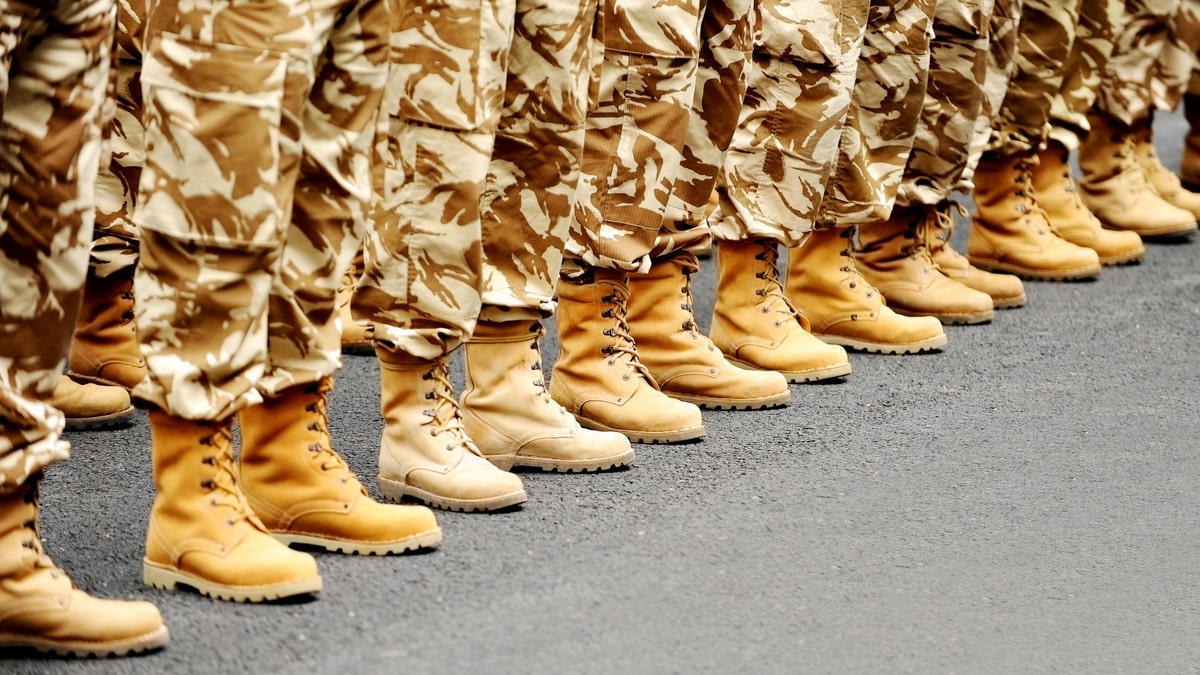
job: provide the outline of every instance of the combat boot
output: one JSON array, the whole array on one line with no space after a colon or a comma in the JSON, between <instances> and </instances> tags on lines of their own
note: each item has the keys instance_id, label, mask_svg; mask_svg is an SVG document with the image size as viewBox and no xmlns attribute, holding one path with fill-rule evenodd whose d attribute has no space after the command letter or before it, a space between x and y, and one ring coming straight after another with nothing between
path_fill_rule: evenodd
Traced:
<instances>
[{"instance_id":1,"label":"combat boot","mask_svg":"<svg viewBox=\"0 0 1200 675\"><path fill-rule=\"evenodd\" d=\"M453 396L446 356L430 361L378 346L376 352L381 364L381 408L385 424L380 445L378 487L384 498L396 501L409 497L438 508L462 511L494 511L526 502L527 496L520 478L496 467L485 459L464 429L457 402Z\"/></svg>"},{"instance_id":2,"label":"combat boot","mask_svg":"<svg viewBox=\"0 0 1200 675\"><path fill-rule=\"evenodd\" d=\"M885 354L908 354L940 349L948 342L940 321L932 317L906 317L897 314L887 307L883 297L858 271L852 252L853 228L830 228L813 230L802 245L789 251L786 291L790 298L810 320L813 334L824 341L857 350Z\"/></svg>"},{"instance_id":3,"label":"combat boot","mask_svg":"<svg viewBox=\"0 0 1200 675\"><path fill-rule=\"evenodd\" d=\"M1097 278L1102 267L1095 251L1068 242L1055 232L1044 211L1034 197L1031 173L1038 157L1034 154L1004 157L985 152L974 174L976 211L968 239L968 257L972 264L985 270L1006 272L1029 279L1044 280L1080 280Z\"/></svg>"},{"instance_id":4,"label":"combat boot","mask_svg":"<svg viewBox=\"0 0 1200 675\"><path fill-rule=\"evenodd\" d=\"M930 255L928 242L936 228L937 211L930 207L909 209L895 208L887 221L858 226L858 244L854 251L854 258L861 275L886 298L888 307L900 314L908 316L931 316L947 324L976 324L989 322L994 316L993 302L989 295L966 286L941 273Z\"/></svg>"},{"instance_id":5,"label":"combat boot","mask_svg":"<svg viewBox=\"0 0 1200 675\"><path fill-rule=\"evenodd\" d=\"M699 270L697 260L691 253L678 253L669 258L654 262L648 273L629 275L628 325L641 360L664 394L703 408L752 410L784 405L791 399L787 378L774 371L746 370L729 363L708 337L700 332L692 311L691 275Z\"/></svg>"},{"instance_id":6,"label":"combat boot","mask_svg":"<svg viewBox=\"0 0 1200 675\"><path fill-rule=\"evenodd\" d=\"M1145 252L1140 236L1133 232L1104 229L1098 218L1083 204L1074 181L1071 176L1068 161L1069 152L1063 144L1051 139L1046 148L1038 153L1039 160L1032 173L1033 186L1037 201L1044 209L1050 223L1056 232L1067 241L1096 251L1102 265L1115 265L1136 262L1144 258Z\"/></svg>"},{"instance_id":7,"label":"combat boot","mask_svg":"<svg viewBox=\"0 0 1200 675\"><path fill-rule=\"evenodd\" d=\"M174 591L180 584L216 599L255 602L320 592L322 585L315 559L309 554L293 550L276 540L252 511L235 480L232 453L231 420L220 422L200 422L173 417L160 410L150 411L154 479L157 492L150 515L143 566L143 581L151 586Z\"/></svg>"},{"instance_id":8,"label":"combat boot","mask_svg":"<svg viewBox=\"0 0 1200 675\"><path fill-rule=\"evenodd\" d=\"M66 428L76 430L111 428L125 426L132 422L136 412L128 392L120 386L89 383L79 384L64 374L59 379L54 392L51 404L62 412L66 418Z\"/></svg>"},{"instance_id":9,"label":"combat boot","mask_svg":"<svg viewBox=\"0 0 1200 675\"><path fill-rule=\"evenodd\" d=\"M341 341L341 348L343 352L349 354L374 355L374 345L367 335L368 327L355 323L351 308L351 302L355 286L364 271L364 261L361 247L351 265L342 275L337 293L336 302L342 332Z\"/></svg>"},{"instance_id":10,"label":"combat boot","mask_svg":"<svg viewBox=\"0 0 1200 675\"><path fill-rule=\"evenodd\" d=\"M969 288L985 293L991 297L994 309L1008 309L1022 307L1027 299L1023 283L1018 277L1010 274L988 272L974 267L966 257L953 248L951 241L954 225L953 211L960 211L965 217L966 211L959 203L947 200L935 207L936 225L928 242L929 253L940 273Z\"/></svg>"},{"instance_id":11,"label":"combat boot","mask_svg":"<svg viewBox=\"0 0 1200 675\"><path fill-rule=\"evenodd\" d=\"M667 443L699 438L705 433L700 409L693 404L673 399L663 394L641 360L626 319L630 292L624 272L599 268L589 271L590 277L579 283L559 280L557 323L561 352L555 364L549 390L552 398L574 415L585 428L620 432L634 442Z\"/></svg>"},{"instance_id":12,"label":"combat boot","mask_svg":"<svg viewBox=\"0 0 1200 675\"><path fill-rule=\"evenodd\" d=\"M327 414L327 396L333 387L332 378L326 377L317 382L290 387L276 397L239 411L241 439L238 482L251 508L276 539L288 544L302 544L355 554L395 554L437 545L443 537L434 513L422 505L383 505L371 499L355 474L332 447Z\"/></svg>"},{"instance_id":13,"label":"combat boot","mask_svg":"<svg viewBox=\"0 0 1200 675\"><path fill-rule=\"evenodd\" d=\"M1154 117L1150 114L1134 124L1130 129L1135 145L1135 156L1153 190L1167 203L1189 212L1194 219L1200 219L1200 195L1185 189L1179 177L1163 165L1153 141L1152 123Z\"/></svg>"},{"instance_id":14,"label":"combat boot","mask_svg":"<svg viewBox=\"0 0 1200 675\"><path fill-rule=\"evenodd\" d=\"M1184 139L1184 145L1180 161L1180 170L1179 175L1182 185L1187 189L1194 192L1200 191L1200 94L1189 94L1183 95L1183 105L1184 115L1188 125L1188 129Z\"/></svg>"},{"instance_id":15,"label":"combat boot","mask_svg":"<svg viewBox=\"0 0 1200 675\"><path fill-rule=\"evenodd\" d=\"M102 278L96 275L95 265L90 264L69 357L69 374L77 380L105 385L117 385L131 391L147 373L146 363L139 349L134 319L133 265Z\"/></svg>"},{"instance_id":16,"label":"combat boot","mask_svg":"<svg viewBox=\"0 0 1200 675\"><path fill-rule=\"evenodd\" d=\"M811 335L807 318L797 310L784 293L778 270L778 245L772 240L751 240L741 241L719 240L717 244L718 271L716 296L710 326L710 338L730 362L742 367L780 372L791 383L823 381L848 375L852 368L843 347L826 343Z\"/></svg>"},{"instance_id":17,"label":"combat boot","mask_svg":"<svg viewBox=\"0 0 1200 675\"><path fill-rule=\"evenodd\" d=\"M1154 189L1137 157L1137 147L1132 131L1108 115L1094 109L1087 114L1091 130L1082 143L1078 158L1082 176L1079 186L1083 202L1099 219L1106 228L1136 232L1144 239L1189 237L1197 230L1196 218L1192 213L1166 202Z\"/></svg>"},{"instance_id":18,"label":"combat boot","mask_svg":"<svg viewBox=\"0 0 1200 675\"><path fill-rule=\"evenodd\" d=\"M77 589L65 573L45 554L38 527L37 487L40 474L18 486L0 490L0 647L25 647L63 656L88 657L120 656L160 648L169 641L168 631L157 608L149 602L99 599Z\"/></svg>"},{"instance_id":19,"label":"combat boot","mask_svg":"<svg viewBox=\"0 0 1200 675\"><path fill-rule=\"evenodd\" d=\"M537 468L550 471L596 471L628 465L633 461L634 453L629 440L620 433L583 429L572 415L550 397L544 377L538 341L543 329L538 321L480 322L465 347L466 385L460 404L464 428L484 456L499 468L507 470L514 466Z\"/></svg>"}]
</instances>

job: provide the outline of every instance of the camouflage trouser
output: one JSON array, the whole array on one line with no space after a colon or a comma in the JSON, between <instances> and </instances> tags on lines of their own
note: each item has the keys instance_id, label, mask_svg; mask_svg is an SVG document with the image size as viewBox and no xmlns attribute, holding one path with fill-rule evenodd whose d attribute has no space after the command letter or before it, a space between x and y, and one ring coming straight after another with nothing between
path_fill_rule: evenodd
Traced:
<instances>
[{"instance_id":1,"label":"camouflage trouser","mask_svg":"<svg viewBox=\"0 0 1200 675\"><path fill-rule=\"evenodd\" d=\"M1096 104L1099 109L1128 126L1149 116L1153 100L1152 84L1157 72L1156 65L1170 41L1169 32L1171 18L1179 6L1180 0L1126 0L1125 12L1115 33L1111 55L1104 70Z\"/></svg>"},{"instance_id":2,"label":"camouflage trouser","mask_svg":"<svg viewBox=\"0 0 1200 675\"><path fill-rule=\"evenodd\" d=\"M186 419L221 419L284 388L324 377L340 366L340 330L336 321L335 296L340 278L358 249L371 188L369 157L387 74L389 7L383 0L286 0L252 3L193 3L174 0L154 0L148 4L143 73L146 151L134 221L141 239L141 257L135 278L137 329L150 374L133 392L139 399Z\"/></svg>"},{"instance_id":3,"label":"camouflage trouser","mask_svg":"<svg viewBox=\"0 0 1200 675\"><path fill-rule=\"evenodd\" d=\"M896 206L936 205L947 199L953 191L963 186L960 182L968 162L974 130L983 102L983 87L988 49L987 21L994 9L992 0L938 0L934 16L934 36L931 43L928 84L912 150L895 200Z\"/></svg>"},{"instance_id":4,"label":"camouflage trouser","mask_svg":"<svg viewBox=\"0 0 1200 675\"><path fill-rule=\"evenodd\" d=\"M1074 39L1064 67L1063 83L1051 106L1049 136L1071 150L1077 148L1081 137L1088 133L1087 113L1094 103L1099 90L1102 71L1111 54L1113 32L1123 12L1123 0L1082 0Z\"/></svg>"},{"instance_id":5,"label":"camouflage trouser","mask_svg":"<svg viewBox=\"0 0 1200 675\"><path fill-rule=\"evenodd\" d=\"M505 95L482 201L483 263L483 289L481 318L488 320L540 319L553 314L555 288L573 218L583 148L589 78L588 64L596 0L576 0L548 3L538 0L517 0L516 12L519 17L509 54Z\"/></svg>"},{"instance_id":6,"label":"camouflage trouser","mask_svg":"<svg viewBox=\"0 0 1200 675\"><path fill-rule=\"evenodd\" d=\"M376 148L375 194L364 241L366 269L355 291L353 310L357 319L373 323L373 336L382 346L424 358L434 358L449 352L470 336L480 310L482 258L480 204L504 93L504 56L512 29L513 9L493 11L493 5L477 0L424 0L396 4L392 23L391 62Z\"/></svg>"},{"instance_id":7,"label":"camouflage trouser","mask_svg":"<svg viewBox=\"0 0 1200 675\"><path fill-rule=\"evenodd\" d=\"M67 458L69 445L62 437L64 416L49 403L64 365L79 306L94 222L95 180L101 158L101 126L109 80L115 15L112 0L48 0L38 3L5 3L0 13L0 95L4 96L0 124L0 184L3 188L0 245L0 490L12 489L49 464Z\"/></svg>"},{"instance_id":8,"label":"camouflage trouser","mask_svg":"<svg viewBox=\"0 0 1200 675\"><path fill-rule=\"evenodd\" d=\"M728 240L767 238L788 246L798 246L814 225L829 181L830 169L837 160L842 129L850 103L867 18L868 0L763 0L758 4L759 31L755 41L753 64L747 69L747 93L743 102L739 125L731 142L718 191L719 205L709 222L714 236Z\"/></svg>"},{"instance_id":9,"label":"camouflage trouser","mask_svg":"<svg viewBox=\"0 0 1200 675\"><path fill-rule=\"evenodd\" d=\"M1023 4L1022 0L995 0L992 13L988 22L988 49L982 87L983 98L979 115L974 126L969 158L961 180L969 184L981 156L990 143L992 124L1003 102L1016 58L1019 26Z\"/></svg>"},{"instance_id":10,"label":"camouflage trouser","mask_svg":"<svg viewBox=\"0 0 1200 675\"><path fill-rule=\"evenodd\" d=\"M95 233L91 253L91 263L97 276L103 278L113 275L126 276L137 263L138 239L132 216L141 169L144 162L141 89L142 47L141 32L145 15L145 0L117 0L117 35L115 61L116 92L114 113L108 139L112 159L101 167L97 183L97 200Z\"/></svg>"},{"instance_id":11,"label":"camouflage trouser","mask_svg":"<svg viewBox=\"0 0 1200 675\"><path fill-rule=\"evenodd\" d=\"M580 193L562 275L573 278L587 265L646 272L652 260L706 245L711 238L703 215L737 122L745 86L744 65L750 61L753 47L752 0L695 0L666 4L645 0L601 0L596 29L593 87L590 97Z\"/></svg>"},{"instance_id":12,"label":"camouflage trouser","mask_svg":"<svg viewBox=\"0 0 1200 675\"><path fill-rule=\"evenodd\" d=\"M1150 83L1153 107L1162 110L1174 110L1187 88L1198 63L1197 54L1200 49L1200 0L1180 0L1176 9L1169 18L1166 40L1155 66Z\"/></svg>"},{"instance_id":13,"label":"camouflage trouser","mask_svg":"<svg viewBox=\"0 0 1200 675\"><path fill-rule=\"evenodd\" d=\"M925 95L930 55L929 51L935 0L872 0L850 108L841 137L839 159L820 209L820 224L828 226L842 226L879 221L889 217L899 184L911 150Z\"/></svg>"}]
</instances>

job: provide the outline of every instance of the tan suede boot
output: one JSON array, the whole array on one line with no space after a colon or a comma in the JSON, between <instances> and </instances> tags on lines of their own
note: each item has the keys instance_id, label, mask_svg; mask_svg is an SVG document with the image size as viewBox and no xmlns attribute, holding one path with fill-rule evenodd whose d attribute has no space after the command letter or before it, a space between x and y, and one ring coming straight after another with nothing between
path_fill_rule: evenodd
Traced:
<instances>
[{"instance_id":1,"label":"tan suede boot","mask_svg":"<svg viewBox=\"0 0 1200 675\"><path fill-rule=\"evenodd\" d=\"M143 569L144 583L171 591L180 585L196 589L199 593L218 599L248 602L258 602L318 592L323 588L314 557L292 549L275 539L252 511L234 478L230 421L209 423L175 418L159 410L150 411L154 476L157 493L150 515Z\"/></svg>"},{"instance_id":2,"label":"tan suede boot","mask_svg":"<svg viewBox=\"0 0 1200 675\"><path fill-rule=\"evenodd\" d=\"M464 428L485 457L499 468L507 470L514 466L537 468L550 471L598 471L628 465L634 460L634 453L629 440L620 433L583 429L572 415L550 397L544 381L538 339L543 331L537 321L492 322L480 321L465 348L467 386L461 398L461 408Z\"/></svg>"},{"instance_id":3,"label":"tan suede boot","mask_svg":"<svg viewBox=\"0 0 1200 675\"><path fill-rule=\"evenodd\" d=\"M1200 219L1200 195L1184 188L1179 177L1164 166L1158 154L1154 143L1152 130L1153 118L1152 113L1139 121L1130 128L1135 146L1135 156L1150 184L1158 195L1167 203L1187 211L1192 215L1193 219Z\"/></svg>"},{"instance_id":4,"label":"tan suede boot","mask_svg":"<svg viewBox=\"0 0 1200 675\"><path fill-rule=\"evenodd\" d=\"M1095 250L1102 265L1115 265L1135 262L1144 258L1145 250L1140 237L1135 232L1107 230L1083 203L1070 173L1070 167L1068 163L1069 151L1061 142L1050 140L1046 148L1038 153L1039 160L1032 173L1033 186L1037 201L1043 208L1054 230L1068 242Z\"/></svg>"},{"instance_id":5,"label":"tan suede boot","mask_svg":"<svg viewBox=\"0 0 1200 675\"><path fill-rule=\"evenodd\" d=\"M635 443L667 443L699 438L705 433L700 410L697 406L664 395L641 361L626 320L629 291L624 272L597 268L591 271L593 276L583 283L559 282L557 323L561 353L555 364L549 390L552 398L574 415L581 425L587 428L622 433Z\"/></svg>"},{"instance_id":6,"label":"tan suede boot","mask_svg":"<svg viewBox=\"0 0 1200 675\"><path fill-rule=\"evenodd\" d=\"M954 212L959 211L965 218L966 210L961 204L947 200L938 205L935 210L936 226L927 242L930 256L942 274L970 288L988 294L992 299L994 309L1008 309L1022 307L1027 300L1023 282L1017 277L1010 274L989 272L973 267L967 258L952 247L951 242L954 226Z\"/></svg>"},{"instance_id":7,"label":"tan suede boot","mask_svg":"<svg viewBox=\"0 0 1200 675\"><path fill-rule=\"evenodd\" d=\"M896 209L888 220L858 227L858 244L853 257L862 276L886 298L888 307L900 314L908 316L931 316L947 324L977 324L989 322L995 313L990 295L972 289L941 273L930 255L927 244L936 228L937 212L932 208Z\"/></svg>"},{"instance_id":8,"label":"tan suede boot","mask_svg":"<svg viewBox=\"0 0 1200 675\"><path fill-rule=\"evenodd\" d=\"M147 374L146 363L139 349L134 321L134 302L132 282L133 268L128 268L104 278L96 277L94 265L90 265L70 352L68 373L77 380L105 385L118 385L130 391Z\"/></svg>"},{"instance_id":9,"label":"tan suede boot","mask_svg":"<svg viewBox=\"0 0 1200 675\"><path fill-rule=\"evenodd\" d=\"M852 251L853 228L815 229L801 246L790 249L785 290L790 298L810 320L813 334L824 341L857 350L887 354L908 354L939 349L948 342L940 321L932 317L906 317L897 314L886 306L883 296L862 277L857 268Z\"/></svg>"},{"instance_id":10,"label":"tan suede boot","mask_svg":"<svg viewBox=\"0 0 1200 675\"><path fill-rule=\"evenodd\" d=\"M1188 130L1185 136L1183 150L1181 155L1179 176L1184 187L1192 192L1200 192L1200 94L1187 93L1183 97L1183 105L1184 115L1188 125Z\"/></svg>"},{"instance_id":11,"label":"tan suede boot","mask_svg":"<svg viewBox=\"0 0 1200 675\"><path fill-rule=\"evenodd\" d=\"M355 323L351 310L351 302L355 286L364 271L364 264L363 253L361 248L350 267L344 272L339 284L336 303L342 330L341 348L344 354L374 355L374 345L367 335L368 328Z\"/></svg>"},{"instance_id":12,"label":"tan suede boot","mask_svg":"<svg viewBox=\"0 0 1200 675\"><path fill-rule=\"evenodd\" d=\"M277 539L288 544L303 544L351 554L396 554L437 545L443 538L434 513L422 505L383 505L371 499L357 477L332 448L326 409L327 397L333 386L331 377L317 382L288 388L277 397L239 411L241 442L238 482L251 508Z\"/></svg>"},{"instance_id":13,"label":"tan suede boot","mask_svg":"<svg viewBox=\"0 0 1200 675\"><path fill-rule=\"evenodd\" d=\"M778 244L769 240L745 241L720 240L717 244L718 275L716 296L710 326L710 338L730 362L742 367L780 372L791 383L815 382L846 376L852 371L844 348L826 343L811 335L807 318L798 311L784 293L778 270Z\"/></svg>"},{"instance_id":14,"label":"tan suede boot","mask_svg":"<svg viewBox=\"0 0 1200 675\"><path fill-rule=\"evenodd\" d=\"M1087 114L1091 130L1082 143L1078 158L1082 176L1079 187L1083 202L1107 228L1137 232L1143 239L1189 237L1197 230L1196 218L1192 213L1168 203L1155 191L1137 157L1137 145L1132 131L1110 116L1094 109Z\"/></svg>"},{"instance_id":15,"label":"tan suede boot","mask_svg":"<svg viewBox=\"0 0 1200 675\"><path fill-rule=\"evenodd\" d=\"M26 647L63 656L120 656L160 648L169 641L169 633L157 608L149 602L99 599L77 589L67 575L45 555L38 529L37 486L40 476L34 476L22 485L0 492L0 647Z\"/></svg>"},{"instance_id":16,"label":"tan suede boot","mask_svg":"<svg viewBox=\"0 0 1200 675\"><path fill-rule=\"evenodd\" d=\"M728 362L708 337L701 333L692 313L691 275L699 269L695 255L681 252L665 260L654 262L647 274L631 274L629 278L628 324L640 357L662 392L674 398L708 409L754 410L783 405L791 399L787 379L778 372L742 369Z\"/></svg>"},{"instance_id":17,"label":"tan suede boot","mask_svg":"<svg viewBox=\"0 0 1200 675\"><path fill-rule=\"evenodd\" d=\"M124 388L114 385L103 385L91 383L80 384L63 374L57 383L51 404L63 412L66 418L66 428L79 430L121 427L130 424L136 414L128 392Z\"/></svg>"},{"instance_id":18,"label":"tan suede boot","mask_svg":"<svg viewBox=\"0 0 1200 675\"><path fill-rule=\"evenodd\" d=\"M381 364L381 408L385 423L380 446L378 483L380 494L394 502L409 497L438 508L462 511L494 511L526 502L527 496L520 478L489 463L464 430L457 403L453 396L446 357L429 361L378 346L376 352Z\"/></svg>"},{"instance_id":19,"label":"tan suede boot","mask_svg":"<svg viewBox=\"0 0 1200 675\"><path fill-rule=\"evenodd\" d=\"M972 264L985 270L1006 272L1029 279L1046 280L1080 280L1097 278L1102 267L1095 251L1068 242L1055 232L1033 192L1031 172L1037 161L1037 155L1003 156L985 152L974 174L976 211L968 239L968 256Z\"/></svg>"}]
</instances>

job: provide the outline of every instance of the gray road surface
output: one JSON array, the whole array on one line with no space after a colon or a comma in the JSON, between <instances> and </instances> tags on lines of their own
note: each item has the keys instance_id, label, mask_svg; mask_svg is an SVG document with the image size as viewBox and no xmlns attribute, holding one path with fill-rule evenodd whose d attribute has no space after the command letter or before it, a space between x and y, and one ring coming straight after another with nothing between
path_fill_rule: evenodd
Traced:
<instances>
[{"instance_id":1,"label":"gray road surface","mask_svg":"<svg viewBox=\"0 0 1200 675\"><path fill-rule=\"evenodd\" d=\"M706 413L708 436L697 444L640 447L633 469L600 475L525 474L530 500L522 510L494 515L441 514L446 542L433 553L381 559L319 554L326 590L312 603L238 606L142 588L139 562L152 489L145 417L124 431L73 434L74 457L50 471L44 490L44 538L53 557L84 587L103 596L149 598L161 606L174 637L166 651L133 660L83 662L0 656L0 672L13 673L1021 673L1190 672L1200 667L1200 476L1196 333L1200 328L1199 243L1152 246L1142 265L1106 270L1098 283L1029 283L1027 308L1000 312L991 325L949 328L950 344L941 354L904 357L853 355L854 374L838 384L793 386L793 404L775 411ZM350 357L331 404L332 430L340 448L372 489L379 431L377 370L372 358ZM1177 164L1183 123L1176 115L1159 120L1158 141L1168 165ZM706 328L713 283L711 262L699 280L698 313ZM558 345L548 339L545 357L553 359Z\"/></svg>"}]
</instances>

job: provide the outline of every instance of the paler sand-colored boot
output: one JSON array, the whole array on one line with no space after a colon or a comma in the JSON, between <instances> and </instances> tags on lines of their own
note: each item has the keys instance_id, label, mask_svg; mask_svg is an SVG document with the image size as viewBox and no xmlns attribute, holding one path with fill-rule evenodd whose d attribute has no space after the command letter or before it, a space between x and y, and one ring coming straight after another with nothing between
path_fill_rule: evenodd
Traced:
<instances>
[{"instance_id":1,"label":"paler sand-colored boot","mask_svg":"<svg viewBox=\"0 0 1200 675\"><path fill-rule=\"evenodd\" d=\"M90 264L69 357L69 374L78 381L120 386L130 391L147 374L146 363L139 349L134 321L134 301L132 281L134 267L129 267L103 278L96 276L94 266Z\"/></svg>"},{"instance_id":2,"label":"paler sand-colored boot","mask_svg":"<svg viewBox=\"0 0 1200 675\"><path fill-rule=\"evenodd\" d=\"M342 330L341 347L343 353L365 355L371 355L375 354L373 344L367 334L368 328L355 323L351 310L351 301L356 283L363 273L364 267L363 251L360 249L351 265L343 274L340 281L336 299L336 303Z\"/></svg>"},{"instance_id":3,"label":"paler sand-colored boot","mask_svg":"<svg viewBox=\"0 0 1200 675\"><path fill-rule=\"evenodd\" d=\"M1084 205L1070 171L1068 161L1069 151L1061 142L1049 140L1046 148L1038 153L1039 160L1032 174L1033 186L1037 201L1043 208L1055 231L1067 241L1096 251L1102 265L1116 265L1137 262L1145 256L1145 248L1139 235L1133 232L1104 229L1098 218Z\"/></svg>"},{"instance_id":4,"label":"paler sand-colored boot","mask_svg":"<svg viewBox=\"0 0 1200 675\"><path fill-rule=\"evenodd\" d=\"M278 396L239 411L241 439L238 482L251 508L276 539L288 544L300 544L353 554L396 554L437 545L443 538L434 513L424 506L381 504L371 499L361 482L331 445L327 413L327 397L334 384L328 376L319 381L287 388Z\"/></svg>"},{"instance_id":5,"label":"paler sand-colored boot","mask_svg":"<svg viewBox=\"0 0 1200 675\"><path fill-rule=\"evenodd\" d=\"M1166 202L1191 213L1194 219L1200 219L1200 195L1186 189L1177 175L1164 166L1157 152L1153 139L1153 108L1150 113L1130 127L1135 145L1135 156L1150 184L1158 195Z\"/></svg>"},{"instance_id":6,"label":"paler sand-colored boot","mask_svg":"<svg viewBox=\"0 0 1200 675\"><path fill-rule=\"evenodd\" d=\"M985 270L1005 272L1029 279L1061 281L1094 279L1099 276L1102 267L1095 251L1068 242L1055 231L1034 195L1032 183L1032 170L1037 161L1036 154L1005 156L985 153L974 174L976 209L968 239L968 257L972 264Z\"/></svg>"},{"instance_id":7,"label":"paler sand-colored boot","mask_svg":"<svg viewBox=\"0 0 1200 675\"><path fill-rule=\"evenodd\" d=\"M936 212L931 208L895 209L887 221L858 226L858 244L854 251L854 258L861 275L886 298L888 307L900 314L908 316L931 316L947 324L976 324L989 322L994 316L994 305L989 295L966 286L941 273L931 256L927 244L936 226Z\"/></svg>"},{"instance_id":8,"label":"paler sand-colored boot","mask_svg":"<svg viewBox=\"0 0 1200 675\"><path fill-rule=\"evenodd\" d=\"M713 343L729 361L741 367L779 372L791 383L816 382L845 376L851 372L851 366L844 348L826 343L811 335L807 318L797 310L784 293L778 269L778 244L771 240L719 241L716 246L718 267L717 287L709 334Z\"/></svg>"},{"instance_id":9,"label":"paler sand-colored boot","mask_svg":"<svg viewBox=\"0 0 1200 675\"><path fill-rule=\"evenodd\" d=\"M59 379L54 392L51 404L63 412L66 418L66 428L82 430L121 427L130 424L136 414L136 410L132 404L128 391L122 387L114 385L102 385L93 383L79 384L64 374Z\"/></svg>"},{"instance_id":10,"label":"paler sand-colored boot","mask_svg":"<svg viewBox=\"0 0 1200 675\"><path fill-rule=\"evenodd\" d=\"M591 277L580 283L559 280L557 323L560 343L560 354L554 366L549 388L552 398L575 416L584 428L622 433L633 442L668 443L700 438L705 432L700 409L695 405L669 397L662 392L641 361L636 344L630 334L627 319L629 289L624 272L599 268L590 271Z\"/></svg>"},{"instance_id":11,"label":"paler sand-colored boot","mask_svg":"<svg viewBox=\"0 0 1200 675\"><path fill-rule=\"evenodd\" d=\"M231 429L232 419L221 422L199 422L173 417L160 410L150 411L154 478L157 492L150 515L143 566L143 581L151 586L174 591L179 585L196 589L201 594L226 601L259 602L319 592L323 587L315 559L307 553L293 550L274 538L249 506L234 476Z\"/></svg>"},{"instance_id":12,"label":"paler sand-colored boot","mask_svg":"<svg viewBox=\"0 0 1200 675\"><path fill-rule=\"evenodd\" d=\"M858 271L852 251L853 228L814 229L802 245L790 250L785 289L790 298L810 320L813 334L824 341L857 350L885 354L908 354L941 349L948 341L940 321L932 317L905 317L894 312L886 306L883 296Z\"/></svg>"},{"instance_id":13,"label":"paler sand-colored boot","mask_svg":"<svg viewBox=\"0 0 1200 675\"><path fill-rule=\"evenodd\" d=\"M1107 228L1137 232L1143 239L1188 237L1197 231L1196 218L1192 213L1166 202L1151 185L1144 169L1137 159L1137 145L1132 130L1108 115L1093 109L1087 117L1092 130L1081 144L1078 160L1082 176L1079 186L1083 202Z\"/></svg>"},{"instance_id":14,"label":"paler sand-colored boot","mask_svg":"<svg viewBox=\"0 0 1200 675\"><path fill-rule=\"evenodd\" d=\"M951 242L954 225L954 211L958 210L965 216L967 211L959 203L946 200L935 208L936 226L927 242L931 258L936 264L940 273L970 288L988 294L992 299L994 309L1009 309L1021 307L1026 303L1027 298L1022 281L1014 275L984 271L974 267L966 257L953 248Z\"/></svg>"},{"instance_id":15,"label":"paler sand-colored boot","mask_svg":"<svg viewBox=\"0 0 1200 675\"><path fill-rule=\"evenodd\" d=\"M40 474L21 485L0 492L0 647L25 647L64 656L87 657L121 656L160 648L169 641L169 633L157 608L149 602L98 599L76 588L68 576L45 554L38 529L37 486Z\"/></svg>"},{"instance_id":16,"label":"paler sand-colored boot","mask_svg":"<svg viewBox=\"0 0 1200 675\"><path fill-rule=\"evenodd\" d=\"M409 497L438 508L462 511L491 511L511 507L525 502L527 498L521 479L489 463L465 431L457 403L453 395L446 356L429 361L377 345L376 352L381 364L381 407L385 425L382 435L379 457L378 489L385 498L396 501Z\"/></svg>"},{"instance_id":17,"label":"paler sand-colored boot","mask_svg":"<svg viewBox=\"0 0 1200 675\"><path fill-rule=\"evenodd\" d=\"M466 388L461 398L460 407L465 430L485 457L499 468L507 470L515 466L567 472L605 470L630 464L635 457L629 439L619 433L586 429L548 394L538 342L543 330L539 322L525 320L506 322L480 321L465 348Z\"/></svg>"},{"instance_id":18,"label":"paler sand-colored boot","mask_svg":"<svg viewBox=\"0 0 1200 675\"><path fill-rule=\"evenodd\" d=\"M708 337L703 334L694 320L691 277L699 268L694 254L683 252L653 263L648 273L629 275L628 324L640 357L653 379L668 396L709 409L753 410L783 405L791 399L787 379L778 372L742 369L730 363Z\"/></svg>"},{"instance_id":19,"label":"paler sand-colored boot","mask_svg":"<svg viewBox=\"0 0 1200 675\"><path fill-rule=\"evenodd\" d=\"M1200 192L1200 94L1187 93L1183 97L1183 105L1184 115L1188 125L1188 129L1184 139L1184 147L1181 155L1179 176L1184 187L1192 192Z\"/></svg>"}]
</instances>

